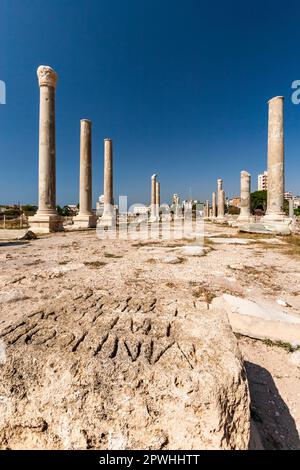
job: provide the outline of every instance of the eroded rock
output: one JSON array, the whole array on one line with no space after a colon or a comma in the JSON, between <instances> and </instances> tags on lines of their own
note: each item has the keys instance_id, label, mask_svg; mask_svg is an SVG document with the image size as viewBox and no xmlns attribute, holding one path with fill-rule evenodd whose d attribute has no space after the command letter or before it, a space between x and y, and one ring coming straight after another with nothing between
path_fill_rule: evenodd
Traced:
<instances>
[{"instance_id":1,"label":"eroded rock","mask_svg":"<svg viewBox=\"0 0 300 470\"><path fill-rule=\"evenodd\" d=\"M74 299L71 294L51 301L48 306L2 331L0 337L6 352L6 361L0 364L0 447L15 449L114 449L244 449L248 448L250 421L247 382L237 342L223 312L217 309L195 308L191 302L171 304L147 294L140 296L130 292L123 292L121 297L92 291L89 296L81 296Z\"/></svg>"}]
</instances>

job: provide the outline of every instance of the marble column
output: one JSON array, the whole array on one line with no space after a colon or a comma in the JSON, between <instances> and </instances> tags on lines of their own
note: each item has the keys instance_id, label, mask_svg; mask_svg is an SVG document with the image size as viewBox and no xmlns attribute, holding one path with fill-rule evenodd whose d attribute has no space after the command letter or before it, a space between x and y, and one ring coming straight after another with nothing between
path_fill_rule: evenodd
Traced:
<instances>
[{"instance_id":1,"label":"marble column","mask_svg":"<svg viewBox=\"0 0 300 470\"><path fill-rule=\"evenodd\" d=\"M294 218L295 217L294 212L294 199L289 199L289 216L290 218Z\"/></svg>"},{"instance_id":2,"label":"marble column","mask_svg":"<svg viewBox=\"0 0 300 470\"><path fill-rule=\"evenodd\" d=\"M241 186L240 193L241 202L240 207L240 213L237 219L239 221L247 222L250 220L251 214L251 178L250 174L246 171L242 171L241 173L240 188Z\"/></svg>"},{"instance_id":3,"label":"marble column","mask_svg":"<svg viewBox=\"0 0 300 470\"><path fill-rule=\"evenodd\" d=\"M63 218L58 216L56 209L56 147L55 116L55 96L57 77L56 73L50 66L39 66L37 70L38 80L40 91L39 128L39 195L38 210L35 216L29 218L30 227L33 231L40 232L50 232L63 230Z\"/></svg>"},{"instance_id":4,"label":"marble column","mask_svg":"<svg viewBox=\"0 0 300 470\"><path fill-rule=\"evenodd\" d=\"M223 182L223 180L222 179L218 179L217 184L218 182L218 213L217 218L220 219L224 219L225 209L225 194L222 188Z\"/></svg>"},{"instance_id":5,"label":"marble column","mask_svg":"<svg viewBox=\"0 0 300 470\"><path fill-rule=\"evenodd\" d=\"M82 119L80 122L80 173L79 196L79 213L73 220L75 228L88 228L95 227L97 218L92 211L92 149L91 142L92 122L86 119Z\"/></svg>"},{"instance_id":6,"label":"marble column","mask_svg":"<svg viewBox=\"0 0 300 470\"><path fill-rule=\"evenodd\" d=\"M264 219L272 221L282 221L285 216L283 209L284 195L284 130L283 126L284 114L284 99L282 96L278 96L271 99L268 103L269 110L268 111L268 178L267 201L267 210Z\"/></svg>"},{"instance_id":7,"label":"marble column","mask_svg":"<svg viewBox=\"0 0 300 470\"><path fill-rule=\"evenodd\" d=\"M217 214L216 205L216 194L214 191L212 194L212 218L215 218Z\"/></svg>"},{"instance_id":8,"label":"marble column","mask_svg":"<svg viewBox=\"0 0 300 470\"><path fill-rule=\"evenodd\" d=\"M156 194L155 192L156 200L156 215L158 219L160 216L160 212L159 214L160 208L160 184L157 180L156 183Z\"/></svg>"},{"instance_id":9,"label":"marble column","mask_svg":"<svg viewBox=\"0 0 300 470\"><path fill-rule=\"evenodd\" d=\"M209 200L206 200L204 215L205 218L208 218L209 216Z\"/></svg>"},{"instance_id":10,"label":"marble column","mask_svg":"<svg viewBox=\"0 0 300 470\"><path fill-rule=\"evenodd\" d=\"M153 174L151 178L151 200L150 217L150 221L153 222L157 220L156 200L156 174Z\"/></svg>"},{"instance_id":11,"label":"marble column","mask_svg":"<svg viewBox=\"0 0 300 470\"><path fill-rule=\"evenodd\" d=\"M112 140L107 137L104 141L104 207L103 214L100 220L101 224L107 225L112 225L114 220L115 215L114 210L113 185L113 157Z\"/></svg>"}]
</instances>

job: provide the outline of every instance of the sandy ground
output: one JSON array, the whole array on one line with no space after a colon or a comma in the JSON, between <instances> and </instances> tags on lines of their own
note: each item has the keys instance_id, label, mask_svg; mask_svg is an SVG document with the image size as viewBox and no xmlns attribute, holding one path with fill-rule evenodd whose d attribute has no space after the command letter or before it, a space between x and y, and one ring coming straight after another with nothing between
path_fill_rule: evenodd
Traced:
<instances>
[{"instance_id":1,"label":"sandy ground","mask_svg":"<svg viewBox=\"0 0 300 470\"><path fill-rule=\"evenodd\" d=\"M298 314L300 310L299 280L300 276L300 256L290 253L285 239L255 238L244 244L232 244L227 241L237 236L235 229L211 224L205 226L205 245L208 251L205 256L188 256L183 253L184 246L195 243L189 240L159 241L98 240L94 231L74 232L47 235L33 241L0 242L0 331L21 318L25 314L30 314L54 296L58 298L64 292L81 286L119 292L129 287L141 292L154 294L158 291L173 300L179 295L184 297L184 292L192 292L196 302L209 304L213 297L228 293L257 301L262 300L278 307L277 300L281 299L289 304L284 310ZM240 337L239 342L245 361L249 381L252 404L252 416L258 427L264 447L270 449L300 449L300 368L290 362L291 353L281 347L268 345L261 341ZM224 240L212 241L212 235L227 238Z\"/></svg>"}]
</instances>

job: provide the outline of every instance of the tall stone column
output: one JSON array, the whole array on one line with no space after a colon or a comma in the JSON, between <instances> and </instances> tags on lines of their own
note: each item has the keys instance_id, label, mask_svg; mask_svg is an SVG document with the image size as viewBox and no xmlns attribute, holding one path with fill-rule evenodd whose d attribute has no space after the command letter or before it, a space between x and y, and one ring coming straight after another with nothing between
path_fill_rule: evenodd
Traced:
<instances>
[{"instance_id":1,"label":"tall stone column","mask_svg":"<svg viewBox=\"0 0 300 470\"><path fill-rule=\"evenodd\" d=\"M206 200L204 215L206 219L207 218L209 217L209 200Z\"/></svg>"},{"instance_id":2,"label":"tall stone column","mask_svg":"<svg viewBox=\"0 0 300 470\"><path fill-rule=\"evenodd\" d=\"M271 99L268 103L269 108L268 117L268 178L267 201L267 210L264 219L272 221L284 220L283 219L285 215L283 211L284 193L284 130L283 126L284 114L284 99L282 96L278 96Z\"/></svg>"},{"instance_id":3,"label":"tall stone column","mask_svg":"<svg viewBox=\"0 0 300 470\"><path fill-rule=\"evenodd\" d=\"M217 214L216 207L216 194L214 191L212 194L212 218L215 218Z\"/></svg>"},{"instance_id":4,"label":"tall stone column","mask_svg":"<svg viewBox=\"0 0 300 470\"><path fill-rule=\"evenodd\" d=\"M294 212L294 199L292 198L293 199L289 199L289 217L293 219L295 217Z\"/></svg>"},{"instance_id":5,"label":"tall stone column","mask_svg":"<svg viewBox=\"0 0 300 470\"><path fill-rule=\"evenodd\" d=\"M113 159L112 140L107 137L104 141L104 207L103 214L100 221L102 225L112 225L115 216L114 211L113 185Z\"/></svg>"},{"instance_id":6,"label":"tall stone column","mask_svg":"<svg viewBox=\"0 0 300 470\"><path fill-rule=\"evenodd\" d=\"M58 216L56 209L56 143L55 120L55 96L57 77L56 73L50 66L39 66L37 70L38 79L40 90L39 130L39 197L38 210L35 216L29 218L30 227L33 231L40 232L47 232L63 230L63 219Z\"/></svg>"},{"instance_id":7,"label":"tall stone column","mask_svg":"<svg viewBox=\"0 0 300 470\"><path fill-rule=\"evenodd\" d=\"M92 122L86 119L82 119L80 122L80 173L79 196L79 214L73 219L75 228L88 228L95 227L97 218L92 211L92 146L91 142Z\"/></svg>"},{"instance_id":8,"label":"tall stone column","mask_svg":"<svg viewBox=\"0 0 300 470\"><path fill-rule=\"evenodd\" d=\"M218 179L217 181L218 185L218 213L217 218L222 220L223 218L224 220L225 208L225 193L222 188L223 184L223 180L222 179Z\"/></svg>"},{"instance_id":9,"label":"tall stone column","mask_svg":"<svg viewBox=\"0 0 300 470\"><path fill-rule=\"evenodd\" d=\"M241 202L240 213L237 220L239 221L243 221L247 222L250 220L251 214L251 196L250 198L251 190L251 178L250 174L246 171L242 171L241 174L241 179L240 186L241 184L240 194Z\"/></svg>"},{"instance_id":10,"label":"tall stone column","mask_svg":"<svg viewBox=\"0 0 300 470\"><path fill-rule=\"evenodd\" d=\"M156 190L155 194L156 198L156 215L158 219L160 216L159 212L160 210L160 184L157 180L156 182Z\"/></svg>"},{"instance_id":11,"label":"tall stone column","mask_svg":"<svg viewBox=\"0 0 300 470\"><path fill-rule=\"evenodd\" d=\"M150 222L153 222L157 220L156 200L156 174L153 174L151 178L151 198L150 217Z\"/></svg>"}]
</instances>

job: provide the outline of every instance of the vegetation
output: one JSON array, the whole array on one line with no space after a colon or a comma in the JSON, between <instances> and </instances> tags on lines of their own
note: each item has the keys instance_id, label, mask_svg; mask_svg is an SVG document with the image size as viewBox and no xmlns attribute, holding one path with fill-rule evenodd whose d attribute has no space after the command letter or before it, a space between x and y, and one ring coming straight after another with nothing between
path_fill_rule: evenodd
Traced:
<instances>
[{"instance_id":1,"label":"vegetation","mask_svg":"<svg viewBox=\"0 0 300 470\"><path fill-rule=\"evenodd\" d=\"M66 216L64 217L70 216L72 215L71 210L68 206L64 206L62 209L61 206L57 205L56 207L57 211L60 216Z\"/></svg>"},{"instance_id":2,"label":"vegetation","mask_svg":"<svg viewBox=\"0 0 300 470\"><path fill-rule=\"evenodd\" d=\"M95 269L99 268L100 267L105 266L107 263L100 261L92 261L90 262L84 262L84 266L85 265L90 268Z\"/></svg>"},{"instance_id":3,"label":"vegetation","mask_svg":"<svg viewBox=\"0 0 300 470\"><path fill-rule=\"evenodd\" d=\"M299 207L294 210L294 214L297 216L300 216L300 207Z\"/></svg>"},{"instance_id":4,"label":"vegetation","mask_svg":"<svg viewBox=\"0 0 300 470\"><path fill-rule=\"evenodd\" d=\"M239 208L235 206L229 205L226 212L230 215L238 215L240 213L240 209Z\"/></svg>"},{"instance_id":5,"label":"vegetation","mask_svg":"<svg viewBox=\"0 0 300 470\"><path fill-rule=\"evenodd\" d=\"M253 213L256 210L261 210L265 212L267 208L267 191L265 190L261 191L256 191L252 193L251 194L251 209Z\"/></svg>"}]
</instances>

